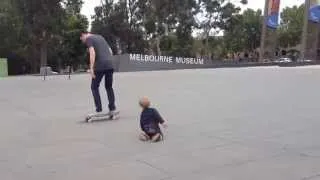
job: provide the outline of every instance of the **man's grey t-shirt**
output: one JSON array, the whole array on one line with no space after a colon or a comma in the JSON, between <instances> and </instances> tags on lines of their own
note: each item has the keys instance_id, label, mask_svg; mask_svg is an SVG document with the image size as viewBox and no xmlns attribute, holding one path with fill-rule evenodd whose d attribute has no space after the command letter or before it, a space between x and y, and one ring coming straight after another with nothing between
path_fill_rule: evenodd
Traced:
<instances>
[{"instance_id":1,"label":"man's grey t-shirt","mask_svg":"<svg viewBox=\"0 0 320 180\"><path fill-rule=\"evenodd\" d=\"M93 47L95 51L96 57L95 59L94 70L98 71L105 70L114 69L112 59L112 51L109 45L106 41L101 35L91 34L86 40L86 44L88 48Z\"/></svg>"}]
</instances>

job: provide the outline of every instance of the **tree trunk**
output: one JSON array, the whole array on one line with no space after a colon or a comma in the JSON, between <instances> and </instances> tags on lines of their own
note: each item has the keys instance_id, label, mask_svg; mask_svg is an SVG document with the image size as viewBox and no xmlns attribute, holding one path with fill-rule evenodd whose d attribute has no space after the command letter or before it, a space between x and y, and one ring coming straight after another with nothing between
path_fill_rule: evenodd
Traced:
<instances>
[{"instance_id":1,"label":"tree trunk","mask_svg":"<svg viewBox=\"0 0 320 180\"><path fill-rule=\"evenodd\" d=\"M48 42L45 40L41 42L40 47L40 54L41 52L40 57L40 61L41 67L47 66L47 50Z\"/></svg>"},{"instance_id":2,"label":"tree trunk","mask_svg":"<svg viewBox=\"0 0 320 180\"><path fill-rule=\"evenodd\" d=\"M28 59L29 57L29 62L31 66L31 72L33 73L37 73L39 71L38 66L38 59L37 46L33 43L31 46L30 52Z\"/></svg>"},{"instance_id":3,"label":"tree trunk","mask_svg":"<svg viewBox=\"0 0 320 180\"><path fill-rule=\"evenodd\" d=\"M159 32L159 23L160 25L158 17L156 17L156 22L158 22L158 24L156 26L156 50L157 52L155 53L159 56L161 56L160 41L160 37L161 39Z\"/></svg>"},{"instance_id":4,"label":"tree trunk","mask_svg":"<svg viewBox=\"0 0 320 180\"><path fill-rule=\"evenodd\" d=\"M159 27L161 23L159 22L159 18L157 14L154 14L156 18L156 22L155 20L156 24L155 36L156 44L156 55L160 56L161 55L160 42L160 37L161 39L159 32ZM157 12L156 7L157 9L156 5L156 2L158 1L152 1L152 6L151 6L154 13Z\"/></svg>"},{"instance_id":5,"label":"tree trunk","mask_svg":"<svg viewBox=\"0 0 320 180\"><path fill-rule=\"evenodd\" d=\"M206 31L205 34L206 38L205 36L206 40L205 38L205 53L204 53L206 57L209 57L209 40L210 30L208 30L208 28L204 31Z\"/></svg>"},{"instance_id":6,"label":"tree trunk","mask_svg":"<svg viewBox=\"0 0 320 180\"><path fill-rule=\"evenodd\" d=\"M206 50L205 54L207 58L209 55L209 35L207 35L206 39L206 43L205 48L206 49L205 52Z\"/></svg>"},{"instance_id":7,"label":"tree trunk","mask_svg":"<svg viewBox=\"0 0 320 180\"><path fill-rule=\"evenodd\" d=\"M160 38L158 35L156 38L156 49L157 53L156 51L157 56L161 56L160 42Z\"/></svg>"}]
</instances>

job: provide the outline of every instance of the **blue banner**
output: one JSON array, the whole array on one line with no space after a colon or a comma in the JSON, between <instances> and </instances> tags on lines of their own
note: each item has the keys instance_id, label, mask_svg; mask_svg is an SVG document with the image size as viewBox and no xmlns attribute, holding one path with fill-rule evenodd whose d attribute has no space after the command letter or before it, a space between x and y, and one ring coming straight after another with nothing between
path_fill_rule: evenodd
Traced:
<instances>
[{"instance_id":1,"label":"blue banner","mask_svg":"<svg viewBox=\"0 0 320 180\"><path fill-rule=\"evenodd\" d=\"M309 20L313 22L318 23L320 22L320 0L310 0L309 15Z\"/></svg>"},{"instance_id":2,"label":"blue banner","mask_svg":"<svg viewBox=\"0 0 320 180\"><path fill-rule=\"evenodd\" d=\"M279 25L279 14L280 0L269 0L268 10L268 14L267 21L266 23L269 28L271 28L276 29Z\"/></svg>"}]
</instances>

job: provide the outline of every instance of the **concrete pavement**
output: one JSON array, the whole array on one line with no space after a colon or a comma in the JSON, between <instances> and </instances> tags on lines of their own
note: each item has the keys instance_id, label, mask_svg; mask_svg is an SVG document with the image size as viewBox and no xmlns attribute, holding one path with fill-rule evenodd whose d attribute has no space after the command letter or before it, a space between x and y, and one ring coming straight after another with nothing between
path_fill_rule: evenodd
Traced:
<instances>
[{"instance_id":1,"label":"concrete pavement","mask_svg":"<svg viewBox=\"0 0 320 180\"><path fill-rule=\"evenodd\" d=\"M82 123L86 114L94 110L90 89L90 80L88 75L74 75L70 81L64 76L50 76L46 82L35 76L0 78L0 174L2 180L85 180L89 179L100 180L145 180L149 179L158 180L250 180L320 180L320 105L320 68L283 68L267 67L264 68L216 69L151 72L121 73L115 75L115 89L119 107L121 111L121 120L89 124ZM138 121L139 113L138 100L139 96L149 96L164 118L168 120L169 127L165 132L165 141L157 144L142 143L138 141L139 126ZM106 97L104 91L102 97Z\"/></svg>"}]
</instances>

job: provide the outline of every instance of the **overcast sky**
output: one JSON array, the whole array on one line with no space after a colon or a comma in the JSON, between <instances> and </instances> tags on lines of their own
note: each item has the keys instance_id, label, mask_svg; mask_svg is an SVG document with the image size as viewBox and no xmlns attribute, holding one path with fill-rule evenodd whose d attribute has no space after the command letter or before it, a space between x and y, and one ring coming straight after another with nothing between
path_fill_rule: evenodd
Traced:
<instances>
[{"instance_id":1,"label":"overcast sky","mask_svg":"<svg viewBox=\"0 0 320 180\"><path fill-rule=\"evenodd\" d=\"M100 5L101 0L84 0L84 2L85 2L83 6L82 13L86 15L90 20L91 18L91 17L94 13L94 7ZM243 8L263 9L264 7L265 1L263 0L248 0L248 5L247 5L244 7ZM283 8L287 6L299 5L303 3L305 1L303 0L281 0L281 8ZM236 0L232 0L234 1Z\"/></svg>"}]
</instances>

